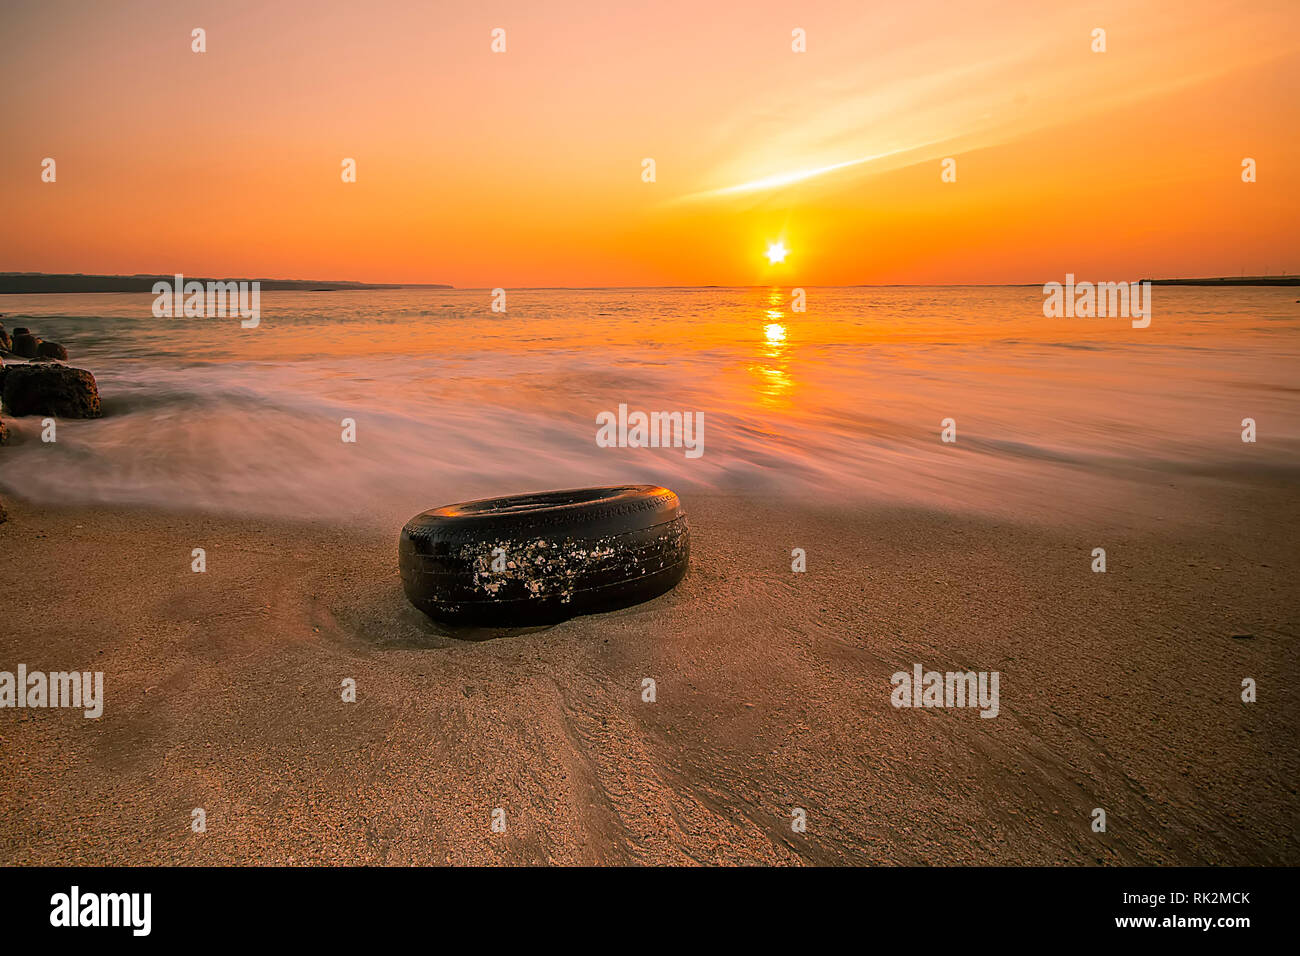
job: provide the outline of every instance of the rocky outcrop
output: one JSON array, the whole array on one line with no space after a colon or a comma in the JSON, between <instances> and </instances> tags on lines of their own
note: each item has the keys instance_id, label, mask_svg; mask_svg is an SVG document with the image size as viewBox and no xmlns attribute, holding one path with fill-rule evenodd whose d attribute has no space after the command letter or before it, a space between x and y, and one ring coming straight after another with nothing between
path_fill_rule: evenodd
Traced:
<instances>
[{"instance_id":1,"label":"rocky outcrop","mask_svg":"<svg viewBox=\"0 0 1300 956\"><path fill-rule=\"evenodd\" d=\"M29 359L35 358L39 352L40 340L24 330L16 330L13 339L12 351L18 356Z\"/></svg>"},{"instance_id":2,"label":"rocky outcrop","mask_svg":"<svg viewBox=\"0 0 1300 956\"><path fill-rule=\"evenodd\" d=\"M15 327L12 337L5 331L4 326L0 323L0 352L31 360L42 359L52 359L66 362L68 358L68 351L61 343L45 341L25 327Z\"/></svg>"},{"instance_id":3,"label":"rocky outcrop","mask_svg":"<svg viewBox=\"0 0 1300 956\"><path fill-rule=\"evenodd\" d=\"M3 403L8 413L15 416L34 415L48 415L61 418L97 418L103 415L95 379L89 371L49 362L32 364L10 365L4 367L1 382Z\"/></svg>"}]
</instances>

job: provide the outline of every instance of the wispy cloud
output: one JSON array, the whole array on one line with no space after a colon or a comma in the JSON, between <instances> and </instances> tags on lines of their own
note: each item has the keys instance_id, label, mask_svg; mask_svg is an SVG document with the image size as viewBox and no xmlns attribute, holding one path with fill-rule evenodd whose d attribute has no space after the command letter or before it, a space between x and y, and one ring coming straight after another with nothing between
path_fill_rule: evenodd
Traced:
<instances>
[{"instance_id":1,"label":"wispy cloud","mask_svg":"<svg viewBox=\"0 0 1300 956\"><path fill-rule=\"evenodd\" d=\"M824 166L777 173L754 180L730 186L690 194L680 198L684 200L704 199L774 189L794 184L849 168L861 166L876 161L927 147L942 141L935 140L905 147L897 148Z\"/></svg>"}]
</instances>

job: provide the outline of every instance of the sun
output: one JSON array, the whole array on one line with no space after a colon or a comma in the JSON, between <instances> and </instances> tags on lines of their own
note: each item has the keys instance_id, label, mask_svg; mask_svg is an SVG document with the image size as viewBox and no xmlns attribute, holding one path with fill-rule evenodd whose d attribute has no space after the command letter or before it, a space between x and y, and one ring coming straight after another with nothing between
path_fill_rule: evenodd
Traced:
<instances>
[{"instance_id":1,"label":"sun","mask_svg":"<svg viewBox=\"0 0 1300 956\"><path fill-rule=\"evenodd\" d=\"M785 246L783 241L777 241L769 244L766 254L770 264L776 264L784 262L789 251Z\"/></svg>"}]
</instances>

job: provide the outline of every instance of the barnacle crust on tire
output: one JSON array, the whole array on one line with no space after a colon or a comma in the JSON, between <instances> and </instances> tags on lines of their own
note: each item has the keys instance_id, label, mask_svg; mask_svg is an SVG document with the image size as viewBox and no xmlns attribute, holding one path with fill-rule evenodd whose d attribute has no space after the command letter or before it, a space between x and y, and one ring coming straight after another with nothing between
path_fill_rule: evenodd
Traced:
<instances>
[{"instance_id":1,"label":"barnacle crust on tire","mask_svg":"<svg viewBox=\"0 0 1300 956\"><path fill-rule=\"evenodd\" d=\"M399 538L399 561L404 591L413 604L431 617L454 624L518 626L557 621L578 614L615 609L648 600L674 587L685 573L689 556L689 529L678 497L666 488L642 485L568 490L472 501L427 511L409 520Z\"/></svg>"}]
</instances>

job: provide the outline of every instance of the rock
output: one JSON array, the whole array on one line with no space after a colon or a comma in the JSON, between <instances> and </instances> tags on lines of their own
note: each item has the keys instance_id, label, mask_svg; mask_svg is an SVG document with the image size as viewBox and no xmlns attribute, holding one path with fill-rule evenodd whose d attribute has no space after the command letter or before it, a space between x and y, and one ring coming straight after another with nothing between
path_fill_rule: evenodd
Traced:
<instances>
[{"instance_id":1,"label":"rock","mask_svg":"<svg viewBox=\"0 0 1300 956\"><path fill-rule=\"evenodd\" d=\"M58 343L47 341L39 341L37 352L38 356L43 356L60 360L68 360L68 353L65 347Z\"/></svg>"},{"instance_id":2,"label":"rock","mask_svg":"<svg viewBox=\"0 0 1300 956\"><path fill-rule=\"evenodd\" d=\"M8 444L8 432L7 427L4 421L0 419L0 446Z\"/></svg>"},{"instance_id":3,"label":"rock","mask_svg":"<svg viewBox=\"0 0 1300 956\"><path fill-rule=\"evenodd\" d=\"M3 402L9 413L16 416L33 415L48 415L64 418L97 418L103 414L95 380L90 371L47 362L42 363L5 366L3 380Z\"/></svg>"},{"instance_id":4,"label":"rock","mask_svg":"<svg viewBox=\"0 0 1300 956\"><path fill-rule=\"evenodd\" d=\"M36 357L39 349L40 341L37 337L23 331L16 330L13 340L13 352L21 357L30 359Z\"/></svg>"},{"instance_id":5,"label":"rock","mask_svg":"<svg viewBox=\"0 0 1300 956\"><path fill-rule=\"evenodd\" d=\"M7 513L2 500L0 500L0 523L6 522L7 518Z\"/></svg>"},{"instance_id":6,"label":"rock","mask_svg":"<svg viewBox=\"0 0 1300 956\"><path fill-rule=\"evenodd\" d=\"M8 332L4 328L2 324L0 324L0 350L5 351L12 351L12 342Z\"/></svg>"},{"instance_id":7,"label":"rock","mask_svg":"<svg viewBox=\"0 0 1300 956\"><path fill-rule=\"evenodd\" d=\"M19 335L30 334L29 328L24 327L15 327L13 334L15 336Z\"/></svg>"}]
</instances>

